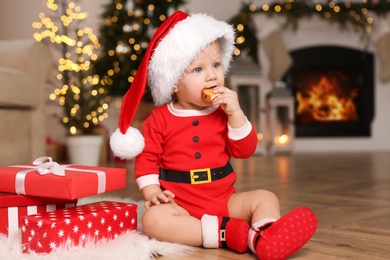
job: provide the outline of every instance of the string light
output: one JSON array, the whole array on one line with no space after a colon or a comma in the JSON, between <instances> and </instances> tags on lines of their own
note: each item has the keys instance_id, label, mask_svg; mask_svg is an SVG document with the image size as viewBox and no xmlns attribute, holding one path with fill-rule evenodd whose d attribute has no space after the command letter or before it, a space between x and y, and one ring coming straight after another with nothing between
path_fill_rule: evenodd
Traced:
<instances>
[{"instance_id":1,"label":"string light","mask_svg":"<svg viewBox=\"0 0 390 260\"><path fill-rule=\"evenodd\" d=\"M259 8L252 4L244 4L242 9L238 15L232 19L238 21L236 25L237 36L236 41L236 49L233 51L235 56L240 56L243 50L253 58L257 63L257 40L253 38L254 43L243 38L243 34L250 34L255 35L255 33L250 25L251 21L250 15L254 13L264 13L268 16L277 15L283 15L287 17L285 27L291 27L295 30L298 25L298 20L304 17L310 17L313 13L329 22L338 23L342 27L346 27L350 24L350 28L362 34L362 38L367 44L368 35L372 30L374 22L374 18L368 15L375 12L378 16L387 14L390 9L390 2L382 0L375 3L364 0L360 3L329 1L323 4L319 3L312 4L311 1L301 1L287 0L282 3L282 1L276 1L266 4L261 5Z\"/></svg>"}]
</instances>

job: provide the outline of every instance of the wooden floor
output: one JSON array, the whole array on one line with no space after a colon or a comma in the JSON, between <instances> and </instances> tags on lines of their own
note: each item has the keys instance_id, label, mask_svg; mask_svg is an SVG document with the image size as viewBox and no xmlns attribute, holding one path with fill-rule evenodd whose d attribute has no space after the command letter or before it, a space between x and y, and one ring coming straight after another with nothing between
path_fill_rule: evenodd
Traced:
<instances>
[{"instance_id":1,"label":"wooden floor","mask_svg":"<svg viewBox=\"0 0 390 260\"><path fill-rule=\"evenodd\" d=\"M298 154L270 156L255 156L246 160L233 160L232 164L238 174L238 180L236 184L237 191L245 191L259 188L271 190L278 195L281 205L281 212L285 213L298 206L303 205L310 207L316 214L319 220L319 227L312 239L299 251L289 259L390 259L390 153L379 153L364 153ZM222 249L213 250L199 248L187 255L172 259L256 259L255 255L249 253L240 255L230 251ZM132 198L141 200L141 195L136 190L134 178L130 177L128 188ZM159 260L171 259L160 257ZM129 170L130 176L133 171Z\"/></svg>"}]
</instances>

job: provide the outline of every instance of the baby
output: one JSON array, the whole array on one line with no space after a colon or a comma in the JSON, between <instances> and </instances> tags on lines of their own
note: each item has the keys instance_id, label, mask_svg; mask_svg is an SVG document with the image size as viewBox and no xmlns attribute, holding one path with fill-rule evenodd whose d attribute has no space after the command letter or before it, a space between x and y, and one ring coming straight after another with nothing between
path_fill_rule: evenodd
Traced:
<instances>
[{"instance_id":1,"label":"baby","mask_svg":"<svg viewBox=\"0 0 390 260\"><path fill-rule=\"evenodd\" d=\"M132 85L123 100L118 130L112 135L110 143L115 155L127 159L136 156L135 173L137 183L145 199L145 211L142 221L145 233L151 237L164 241L208 248L226 247L242 254L250 249L261 259L284 259L296 252L311 238L317 227L317 219L314 213L306 207L300 207L281 217L278 198L272 192L261 189L237 193L234 186L237 176L229 162L230 158L248 158L255 152L257 139L253 126L242 111L236 93L225 86L225 76L228 70L234 48L234 29L225 23L203 14L188 15L179 11L168 18L155 33ZM130 126L138 105L145 91L147 82L150 87L156 107L143 124L143 135Z\"/></svg>"}]
</instances>

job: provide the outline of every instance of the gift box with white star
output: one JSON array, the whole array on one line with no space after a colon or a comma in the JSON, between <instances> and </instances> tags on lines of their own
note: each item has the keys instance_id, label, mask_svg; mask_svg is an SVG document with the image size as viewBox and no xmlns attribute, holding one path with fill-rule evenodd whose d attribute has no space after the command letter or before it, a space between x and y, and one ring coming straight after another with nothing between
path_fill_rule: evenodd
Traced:
<instances>
[{"instance_id":1,"label":"gift box with white star","mask_svg":"<svg viewBox=\"0 0 390 260\"><path fill-rule=\"evenodd\" d=\"M21 218L22 224L21 228L22 232L22 238L23 252L34 251L38 253L47 253L60 246L73 246L82 245L87 241L91 240L96 241L103 239L113 239L122 234L137 229L137 204L119 202L103 201L71 208L67 209L57 210L53 212L48 212L27 216Z\"/></svg>"}]
</instances>

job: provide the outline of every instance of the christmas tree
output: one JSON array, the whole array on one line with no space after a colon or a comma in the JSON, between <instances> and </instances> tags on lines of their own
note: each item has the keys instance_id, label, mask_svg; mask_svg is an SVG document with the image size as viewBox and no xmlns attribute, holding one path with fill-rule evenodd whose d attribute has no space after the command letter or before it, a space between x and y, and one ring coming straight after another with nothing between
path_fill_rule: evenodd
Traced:
<instances>
[{"instance_id":1,"label":"christmas tree","mask_svg":"<svg viewBox=\"0 0 390 260\"><path fill-rule=\"evenodd\" d=\"M102 15L104 22L100 29L100 41L102 48L98 59L94 64L93 68L95 73L99 78L100 84L106 86L110 95L123 96L130 87L148 44L155 31L167 17L177 10L179 6L183 4L184 0L162 0L158 1L146 0L114 0L105 6L105 10ZM146 93L145 98L150 99L150 93Z\"/></svg>"},{"instance_id":2,"label":"christmas tree","mask_svg":"<svg viewBox=\"0 0 390 260\"><path fill-rule=\"evenodd\" d=\"M91 74L91 61L97 58L97 55L93 52L100 47L98 39L94 34L91 28L83 26L82 22L88 17L88 13L82 12L80 6L75 1L65 0L46 0L46 6L49 10L49 14L41 13L39 16L41 22L34 22L33 26L38 32L33 35L36 40L45 42L56 50L54 54L58 60L55 78L51 81L51 85L55 86L54 92L50 95L50 100L57 100L64 110L64 115L61 121L67 128L70 134L77 134L88 133L108 116L105 110L108 108L109 97L105 88L99 84L99 79Z\"/></svg>"}]
</instances>

